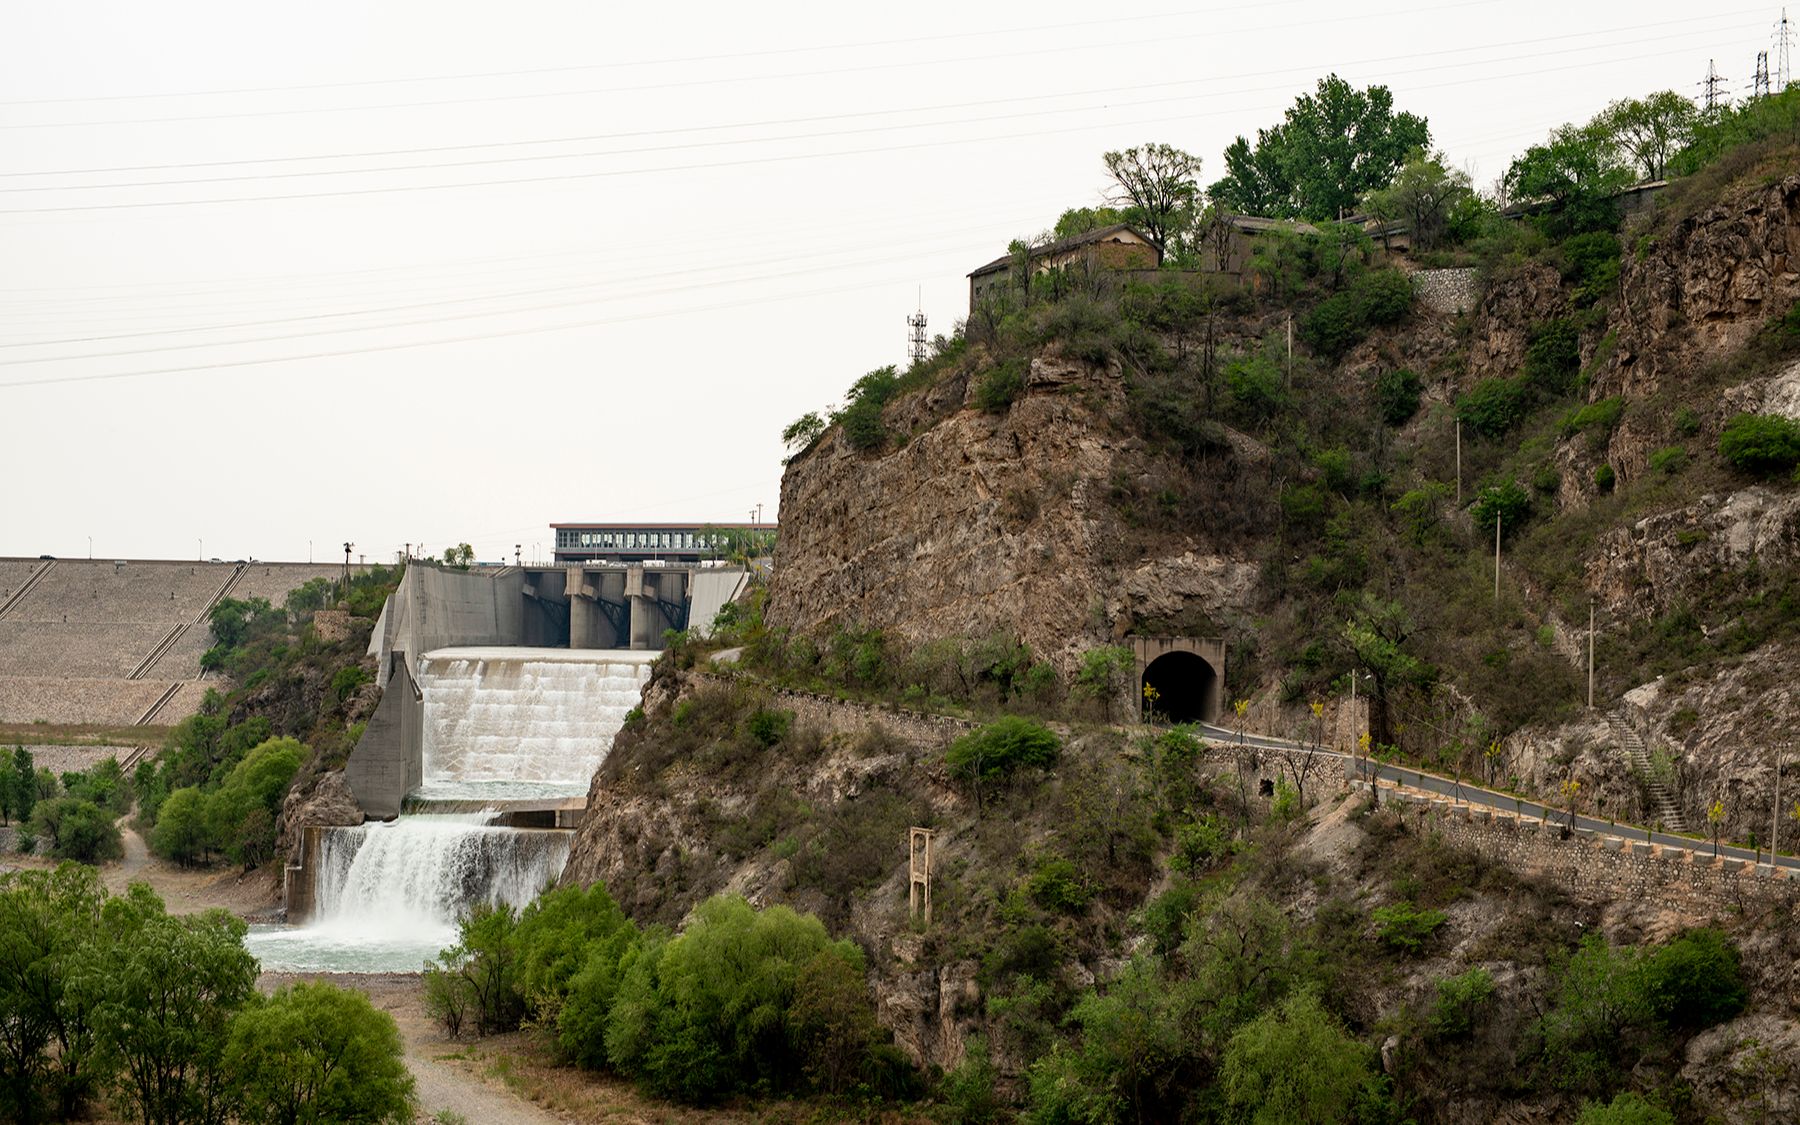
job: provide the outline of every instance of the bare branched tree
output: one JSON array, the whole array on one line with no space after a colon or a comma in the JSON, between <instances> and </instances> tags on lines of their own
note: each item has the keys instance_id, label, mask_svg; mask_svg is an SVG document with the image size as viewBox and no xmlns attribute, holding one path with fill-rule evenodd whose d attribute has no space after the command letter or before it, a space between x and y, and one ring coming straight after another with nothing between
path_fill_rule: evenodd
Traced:
<instances>
[{"instance_id":1,"label":"bare branched tree","mask_svg":"<svg viewBox=\"0 0 1800 1125\"><path fill-rule=\"evenodd\" d=\"M1159 248L1167 250L1170 238L1191 224L1199 196L1198 177L1201 165L1200 158L1170 145L1153 143L1104 154L1103 160L1115 186L1108 201L1126 208L1126 220L1140 226Z\"/></svg>"}]
</instances>

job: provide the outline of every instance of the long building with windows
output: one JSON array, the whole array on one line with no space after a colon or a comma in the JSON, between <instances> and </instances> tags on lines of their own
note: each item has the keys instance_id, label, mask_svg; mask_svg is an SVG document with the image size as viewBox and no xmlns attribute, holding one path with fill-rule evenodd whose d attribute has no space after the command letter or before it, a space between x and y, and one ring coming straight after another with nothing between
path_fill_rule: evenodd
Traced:
<instances>
[{"instance_id":1,"label":"long building with windows","mask_svg":"<svg viewBox=\"0 0 1800 1125\"><path fill-rule=\"evenodd\" d=\"M554 562L560 565L591 563L696 563L727 559L749 546L753 555L767 554L772 547L778 524L772 523L554 523Z\"/></svg>"}]
</instances>

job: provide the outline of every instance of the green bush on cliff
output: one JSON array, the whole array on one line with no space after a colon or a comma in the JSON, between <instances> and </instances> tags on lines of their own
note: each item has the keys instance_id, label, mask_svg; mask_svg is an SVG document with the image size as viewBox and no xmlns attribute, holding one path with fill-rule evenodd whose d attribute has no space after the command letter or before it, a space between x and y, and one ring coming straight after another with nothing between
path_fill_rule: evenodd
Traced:
<instances>
[{"instance_id":1,"label":"green bush on cliff","mask_svg":"<svg viewBox=\"0 0 1800 1125\"><path fill-rule=\"evenodd\" d=\"M1023 768L1047 768L1054 765L1060 752L1060 743L1055 733L1040 723L1017 716L1006 716L955 740L947 752L945 762L952 776L979 789L982 784L1003 782Z\"/></svg>"},{"instance_id":2,"label":"green bush on cliff","mask_svg":"<svg viewBox=\"0 0 1800 1125\"><path fill-rule=\"evenodd\" d=\"M1749 414L1735 415L1725 426L1719 438L1720 455L1736 469L1760 475L1772 475L1785 472L1800 462L1800 423L1782 416Z\"/></svg>"}]
</instances>

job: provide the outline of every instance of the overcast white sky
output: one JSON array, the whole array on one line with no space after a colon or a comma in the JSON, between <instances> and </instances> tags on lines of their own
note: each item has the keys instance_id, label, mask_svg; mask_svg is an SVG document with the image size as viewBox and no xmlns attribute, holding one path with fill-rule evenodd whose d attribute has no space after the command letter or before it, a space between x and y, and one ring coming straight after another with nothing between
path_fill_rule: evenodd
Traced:
<instances>
[{"instance_id":1,"label":"overcast white sky","mask_svg":"<svg viewBox=\"0 0 1800 1125\"><path fill-rule=\"evenodd\" d=\"M1231 138L1269 124L1324 73L1392 87L1398 107L1428 116L1435 143L1485 185L1552 126L1661 87L1692 93L1712 58L1738 93L1781 13L1779 4L1501 0L1267 0L1255 3L967 3L850 4L346 3L9 3L0 4L0 555L123 557L332 558L347 538L373 560L420 541L432 552L468 540L483 559L549 553L549 522L584 519L737 520L777 504L784 424L829 405L865 370L904 359L905 318L920 301L936 333L966 311L966 272L1103 191L1102 151L1155 139L1201 154L1209 183Z\"/></svg>"}]
</instances>

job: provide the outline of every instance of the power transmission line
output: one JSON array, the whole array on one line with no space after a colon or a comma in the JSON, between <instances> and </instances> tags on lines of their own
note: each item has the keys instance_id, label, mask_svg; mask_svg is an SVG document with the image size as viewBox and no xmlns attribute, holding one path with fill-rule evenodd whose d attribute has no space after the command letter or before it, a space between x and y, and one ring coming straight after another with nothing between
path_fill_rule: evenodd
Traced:
<instances>
[{"instance_id":1,"label":"power transmission line","mask_svg":"<svg viewBox=\"0 0 1800 1125\"><path fill-rule=\"evenodd\" d=\"M450 337L282 356L223 361L165 368L69 376L57 376L0 382L0 390L38 386L105 381L197 372L371 354L572 330L703 312L717 311L779 301L795 300L870 289L900 283L900 279L886 279L855 285L839 285L803 292L759 296L704 306L596 318Z\"/></svg>"},{"instance_id":2,"label":"power transmission line","mask_svg":"<svg viewBox=\"0 0 1800 1125\"><path fill-rule=\"evenodd\" d=\"M977 137L949 138L907 144L685 164L418 185L394 185L300 193L13 208L0 209L0 215L61 213L353 197L416 191L437 191L717 169L973 144L987 144L1024 138L1119 128L1121 123L1107 122ZM1280 110L1280 105L1246 109L1239 107L1140 120L1128 123L1134 127L1182 122L1208 117ZM1592 69L1594 62L1569 65L1412 87L1421 90L1573 69ZM1418 68L1404 73L1414 74L1541 57L1542 53ZM1677 52L1656 52L1604 61L1625 62L1685 52L1690 48ZM174 181L106 185L120 188L167 186ZM1286 85L1251 92L1286 91Z\"/></svg>"},{"instance_id":3,"label":"power transmission line","mask_svg":"<svg viewBox=\"0 0 1800 1125\"><path fill-rule=\"evenodd\" d=\"M0 130L140 125L345 112L365 113L379 110L427 108L478 103L495 103L563 97L631 93L742 83L867 74L873 71L904 69L1098 50L1165 45L1169 42L1219 38L1221 31L1209 31L1112 42L1085 42L1072 45L929 59L914 59L812 70L779 72L756 75L710 75L705 78L569 91L545 91L369 105L310 107L129 119L0 124ZM1421 14L1434 14L1456 9L1495 5L1502 0L1463 0L1457 3L1409 9L1382 14L1391 17ZM1223 34L1243 34L1287 30L1289 24L1273 24L1262 27L1233 29ZM1375 17L1365 14L1309 21L1315 25L1345 22L1361 23ZM1451 52L1417 52L1405 58ZM1709 19L1743 13L1714 13Z\"/></svg>"},{"instance_id":4,"label":"power transmission line","mask_svg":"<svg viewBox=\"0 0 1800 1125\"><path fill-rule=\"evenodd\" d=\"M1246 78L1271 73L1267 70L1252 73L1088 89L1052 94L1040 94L874 110L666 128L507 141L483 142L449 145L208 161L0 172L0 178L106 174L304 162L437 154L488 149L631 139L692 133L806 124L913 113L927 113L1019 103L1039 103L1051 99L1086 97L1238 82ZM1346 65L1356 66L1524 46L1609 35L1611 30L1588 32L1578 32L1428 52L1419 52L1357 60ZM1691 38L1691 33L1624 40L1610 39L1600 47L1624 46ZM1718 14L1637 25L1642 30L1718 20L1723 15ZM894 125L890 128L915 128L964 123L957 121ZM1068 110L1151 104L1155 101L1109 104L1105 106L1064 107ZM1274 73L1314 72L1318 66L1298 66ZM1536 52L1528 56L1514 56L1490 61L1512 61L1518 58L1540 58L1547 52ZM1285 85L1238 92L1259 92L1288 89ZM1549 54L1568 53L1594 48L1580 47ZM823 133L816 136L842 135L835 133ZM992 120L1001 118L977 118L969 120ZM425 164L406 167L432 167ZM1450 64L1457 67L1469 64Z\"/></svg>"}]
</instances>

